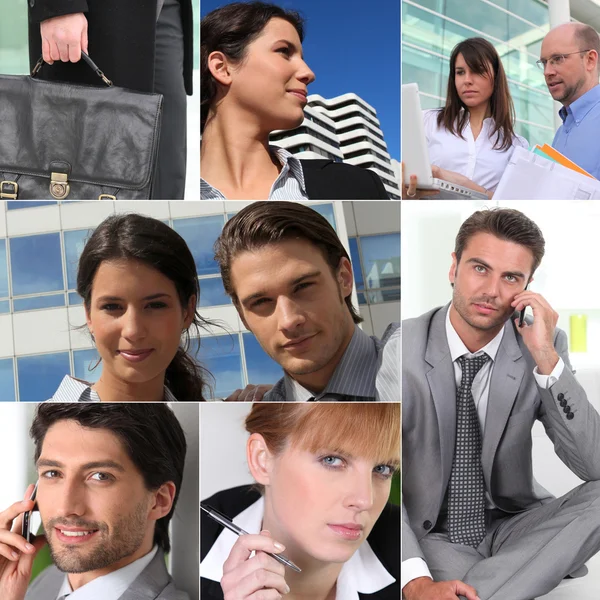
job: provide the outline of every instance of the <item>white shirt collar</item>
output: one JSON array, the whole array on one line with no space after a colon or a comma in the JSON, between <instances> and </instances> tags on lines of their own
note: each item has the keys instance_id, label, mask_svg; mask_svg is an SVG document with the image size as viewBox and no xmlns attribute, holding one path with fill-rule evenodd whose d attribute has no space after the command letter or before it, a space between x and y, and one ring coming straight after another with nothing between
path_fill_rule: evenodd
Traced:
<instances>
[{"instance_id":1,"label":"white shirt collar","mask_svg":"<svg viewBox=\"0 0 600 600\"><path fill-rule=\"evenodd\" d=\"M452 361L453 363L460 357L466 354L470 357L484 353L488 355L493 363L501 342L504 332L504 326L500 331L486 346L474 353L470 352L454 328L450 320L450 306L449 304L446 315L446 333Z\"/></svg>"},{"instance_id":2,"label":"white shirt collar","mask_svg":"<svg viewBox=\"0 0 600 600\"><path fill-rule=\"evenodd\" d=\"M66 574L56 599L68 593L67 600L98 600L99 597L103 600L118 600L134 581L150 563L155 556L158 550L158 546L155 546L150 552L141 558L120 569L114 571L108 574L96 578L74 591L72 589Z\"/></svg>"},{"instance_id":3,"label":"white shirt collar","mask_svg":"<svg viewBox=\"0 0 600 600\"><path fill-rule=\"evenodd\" d=\"M59 387L49 402L99 402L101 401L96 391L91 388L92 384L88 382L65 375ZM164 390L164 402L177 402L177 400L171 391L165 385Z\"/></svg>"},{"instance_id":4,"label":"white shirt collar","mask_svg":"<svg viewBox=\"0 0 600 600\"><path fill-rule=\"evenodd\" d=\"M336 600L359 600L358 593L372 594L395 582L395 578L383 566L366 540L343 566L337 581L336 592ZM227 529L224 529L200 565L200 576L219 583L223 575L223 566L238 536ZM260 533L264 511L264 500L262 497L232 519L234 523L249 533Z\"/></svg>"}]
</instances>

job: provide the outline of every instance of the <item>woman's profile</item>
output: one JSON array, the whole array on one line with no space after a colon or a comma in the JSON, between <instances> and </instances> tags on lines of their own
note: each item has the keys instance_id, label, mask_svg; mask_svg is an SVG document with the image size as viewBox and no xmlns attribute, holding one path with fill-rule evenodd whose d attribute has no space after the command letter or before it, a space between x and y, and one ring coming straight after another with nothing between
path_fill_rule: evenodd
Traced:
<instances>
[{"instance_id":1,"label":"woman's profile","mask_svg":"<svg viewBox=\"0 0 600 600\"><path fill-rule=\"evenodd\" d=\"M66 376L52 399L56 401L202 401L206 391L208 374L188 351L190 346L190 330L197 332L205 322L196 310L199 288L196 267L192 254L181 236L161 221L136 214L111 215L99 225L87 241L79 261L77 279L77 292L83 299L87 326L100 356L101 375L95 385Z\"/></svg>"},{"instance_id":2,"label":"woman's profile","mask_svg":"<svg viewBox=\"0 0 600 600\"><path fill-rule=\"evenodd\" d=\"M201 596L209 600L267 598L309 598L323 600L375 599L384 600L400 598L400 507L389 502L392 477L399 467L400 451L400 403L297 403L267 404L255 403L244 421L247 432L246 456L249 470L257 485L238 487L218 492L201 503L219 511L248 533L238 537L202 513L201 540ZM279 563L268 552L282 555L299 568L300 573Z\"/></svg>"},{"instance_id":3,"label":"woman's profile","mask_svg":"<svg viewBox=\"0 0 600 600\"><path fill-rule=\"evenodd\" d=\"M528 141L514 132L515 114L506 76L500 57L492 44L483 38L469 38L456 45L451 54L445 107L424 111L423 117L433 177L463 186L487 195L491 198L516 146L528 148ZM433 196L438 193L418 189L418 182L415 176L410 176L410 185L404 188L403 198Z\"/></svg>"},{"instance_id":4,"label":"woman's profile","mask_svg":"<svg viewBox=\"0 0 600 600\"><path fill-rule=\"evenodd\" d=\"M304 22L297 12L262 2L236 2L214 10L201 20L201 199L273 199L292 200L325 198L329 199L388 198L382 183L376 173L359 167L327 160L300 160L286 150L269 145L269 134L275 130L288 130L299 126L303 121L309 86L316 78L303 57Z\"/></svg>"}]
</instances>

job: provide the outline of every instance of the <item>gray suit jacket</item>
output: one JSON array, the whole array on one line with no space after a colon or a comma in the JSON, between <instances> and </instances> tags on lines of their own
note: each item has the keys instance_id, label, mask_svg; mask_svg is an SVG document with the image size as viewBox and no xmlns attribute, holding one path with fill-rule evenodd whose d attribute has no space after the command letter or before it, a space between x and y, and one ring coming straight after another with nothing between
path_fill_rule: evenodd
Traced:
<instances>
[{"instance_id":1,"label":"gray suit jacket","mask_svg":"<svg viewBox=\"0 0 600 600\"><path fill-rule=\"evenodd\" d=\"M149 564L135 580L119 600L189 600L189 596L185 593L177 590L173 581L166 569L164 553L159 549L155 556ZM65 575L53 565L42 572L29 587L24 600L55 600Z\"/></svg>"},{"instance_id":2,"label":"gray suit jacket","mask_svg":"<svg viewBox=\"0 0 600 600\"><path fill-rule=\"evenodd\" d=\"M585 392L575 379L568 355L566 334L560 329L555 330L554 345L565 364L560 378L548 391L537 387L533 374L535 363L513 323L510 319L505 325L504 334L496 357L491 379L482 452L482 463L486 487L497 507L508 513L516 513L544 504L554 498L533 479L531 430L536 419L542 422L558 456L582 481L600 480L600 416L588 401ZM418 542L433 528L437 521L447 488L454 454L456 421L456 384L445 329L446 306L433 310L417 318L403 321L403 330L403 513L402 536L403 560L423 556ZM565 399L573 416L570 420L560 404Z\"/></svg>"}]
</instances>

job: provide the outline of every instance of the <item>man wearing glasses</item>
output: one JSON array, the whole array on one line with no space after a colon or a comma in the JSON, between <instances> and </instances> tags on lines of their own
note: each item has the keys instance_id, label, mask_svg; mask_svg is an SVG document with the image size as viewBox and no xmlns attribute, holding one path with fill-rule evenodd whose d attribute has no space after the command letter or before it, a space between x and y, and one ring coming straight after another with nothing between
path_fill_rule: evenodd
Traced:
<instances>
[{"instance_id":1,"label":"man wearing glasses","mask_svg":"<svg viewBox=\"0 0 600 600\"><path fill-rule=\"evenodd\" d=\"M567 23L552 29L544 38L541 49L541 56L537 64L543 70L546 83L552 97L563 105L559 112L563 123L556 133L553 142L553 147L596 178L600 178L600 153L596 150L600 136L600 93L598 63L600 48L600 36L591 26L579 23Z\"/></svg>"}]
</instances>

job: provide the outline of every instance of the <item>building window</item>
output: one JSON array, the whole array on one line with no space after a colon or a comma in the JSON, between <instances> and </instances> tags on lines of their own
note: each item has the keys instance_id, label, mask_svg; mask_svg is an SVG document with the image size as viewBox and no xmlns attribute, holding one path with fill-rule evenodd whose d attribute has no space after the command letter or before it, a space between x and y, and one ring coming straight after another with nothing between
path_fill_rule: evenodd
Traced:
<instances>
[{"instance_id":1,"label":"building window","mask_svg":"<svg viewBox=\"0 0 600 600\"><path fill-rule=\"evenodd\" d=\"M99 360L98 350L94 349L77 350L73 352L74 377L91 383L97 382L102 372L102 366Z\"/></svg>"},{"instance_id":2,"label":"building window","mask_svg":"<svg viewBox=\"0 0 600 600\"><path fill-rule=\"evenodd\" d=\"M93 232L91 229L83 229L79 230L65 231L63 235L65 251L65 261L67 277L67 290L75 290L77 286L77 275L79 259L83 251L86 242Z\"/></svg>"},{"instance_id":3,"label":"building window","mask_svg":"<svg viewBox=\"0 0 600 600\"><path fill-rule=\"evenodd\" d=\"M349 238L356 287L359 300L359 304L376 304L400 300L400 233L395 233L379 235L363 236Z\"/></svg>"},{"instance_id":4,"label":"building window","mask_svg":"<svg viewBox=\"0 0 600 600\"><path fill-rule=\"evenodd\" d=\"M183 237L191 251L195 261L198 275L215 275L219 274L219 268L214 258L213 246L220 234L224 225L224 215L215 215L204 217L177 219L173 220L173 229Z\"/></svg>"},{"instance_id":5,"label":"building window","mask_svg":"<svg viewBox=\"0 0 600 600\"><path fill-rule=\"evenodd\" d=\"M19 394L20 401L37 402L48 400L56 391L65 375L70 374L69 353L67 352L31 356L22 356L17 358L17 363Z\"/></svg>"},{"instance_id":6,"label":"building window","mask_svg":"<svg viewBox=\"0 0 600 600\"><path fill-rule=\"evenodd\" d=\"M9 242L12 278L12 292L14 296L45 293L64 290L64 285L61 256L60 233L47 234L10 238Z\"/></svg>"},{"instance_id":7,"label":"building window","mask_svg":"<svg viewBox=\"0 0 600 600\"><path fill-rule=\"evenodd\" d=\"M200 297L198 306L203 307L217 306L231 304L231 300L224 290L223 283L221 277L212 277L208 278L199 278L200 293Z\"/></svg>"},{"instance_id":8,"label":"building window","mask_svg":"<svg viewBox=\"0 0 600 600\"><path fill-rule=\"evenodd\" d=\"M8 271L7 262L6 243L6 239L0 239L0 298L8 298L9 294L8 281Z\"/></svg>"},{"instance_id":9,"label":"building window","mask_svg":"<svg viewBox=\"0 0 600 600\"><path fill-rule=\"evenodd\" d=\"M278 364L269 357L267 353L263 350L255 336L251 333L242 333L247 371L248 384L275 384L283 375L283 370Z\"/></svg>"},{"instance_id":10,"label":"building window","mask_svg":"<svg viewBox=\"0 0 600 600\"><path fill-rule=\"evenodd\" d=\"M27 209L36 207L52 205L56 205L58 201L7 201L7 210Z\"/></svg>"},{"instance_id":11,"label":"building window","mask_svg":"<svg viewBox=\"0 0 600 600\"><path fill-rule=\"evenodd\" d=\"M0 401L15 401L15 389L14 374L13 359L0 359Z\"/></svg>"},{"instance_id":12,"label":"building window","mask_svg":"<svg viewBox=\"0 0 600 600\"><path fill-rule=\"evenodd\" d=\"M209 383L213 389L213 398L225 398L236 390L244 387L242 383L242 363L240 350L239 335L236 333L229 335L207 336L201 338L200 349L196 357L202 366L209 370L215 378L216 382L209 378Z\"/></svg>"}]
</instances>

